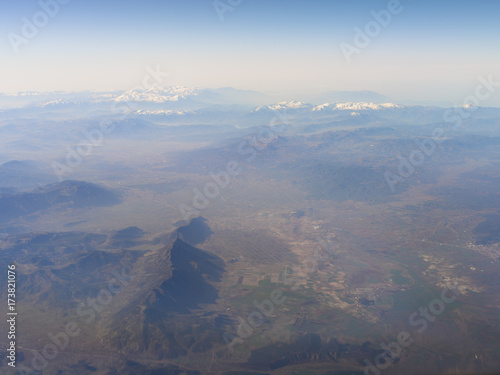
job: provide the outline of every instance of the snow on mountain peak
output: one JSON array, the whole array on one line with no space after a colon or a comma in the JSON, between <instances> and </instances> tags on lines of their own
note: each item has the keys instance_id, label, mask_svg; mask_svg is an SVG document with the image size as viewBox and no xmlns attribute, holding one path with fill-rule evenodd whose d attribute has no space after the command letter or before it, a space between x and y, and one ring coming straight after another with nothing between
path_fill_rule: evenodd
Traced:
<instances>
[{"instance_id":1,"label":"snow on mountain peak","mask_svg":"<svg viewBox=\"0 0 500 375\"><path fill-rule=\"evenodd\" d=\"M171 86L169 87L155 86L146 90L140 89L133 89L128 91L113 100L120 102L126 101L149 102L159 103L168 102L175 102L188 97L198 95L204 90L197 88L189 88L181 86Z\"/></svg>"},{"instance_id":2,"label":"snow on mountain peak","mask_svg":"<svg viewBox=\"0 0 500 375\"><path fill-rule=\"evenodd\" d=\"M67 105L76 104L78 103L76 101L72 101L65 99L56 99L58 100L54 100L42 103L38 103L37 106L41 108L52 107Z\"/></svg>"},{"instance_id":3,"label":"snow on mountain peak","mask_svg":"<svg viewBox=\"0 0 500 375\"><path fill-rule=\"evenodd\" d=\"M135 113L139 115L163 116L180 115L188 114L192 114L196 112L192 111L188 111L174 110L137 110Z\"/></svg>"},{"instance_id":4,"label":"snow on mountain peak","mask_svg":"<svg viewBox=\"0 0 500 375\"><path fill-rule=\"evenodd\" d=\"M272 105L261 106L255 109L256 112L266 110L275 110L298 109L310 109L313 111L325 111L348 110L352 111L369 110L378 110L385 109L402 108L403 106L392 103L385 103L379 104L364 102L342 102L326 103L315 106L299 101L285 101Z\"/></svg>"},{"instance_id":5,"label":"snow on mountain peak","mask_svg":"<svg viewBox=\"0 0 500 375\"><path fill-rule=\"evenodd\" d=\"M402 108L403 106L392 103L385 103L379 104L363 102L337 102L333 103L326 103L317 106L312 109L314 111L323 111L327 110L331 111L338 110L349 110L353 111L362 110L378 110L385 109Z\"/></svg>"},{"instance_id":6,"label":"snow on mountain peak","mask_svg":"<svg viewBox=\"0 0 500 375\"><path fill-rule=\"evenodd\" d=\"M267 105L258 107L255 111L270 110L275 110L296 109L312 107L309 104L298 101L283 101L273 105Z\"/></svg>"}]
</instances>

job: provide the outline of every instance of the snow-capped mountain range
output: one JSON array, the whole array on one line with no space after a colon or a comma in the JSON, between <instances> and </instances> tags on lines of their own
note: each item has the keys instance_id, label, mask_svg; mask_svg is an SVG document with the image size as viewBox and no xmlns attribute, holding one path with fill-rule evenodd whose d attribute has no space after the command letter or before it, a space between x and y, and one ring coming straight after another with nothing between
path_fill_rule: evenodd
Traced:
<instances>
[{"instance_id":1,"label":"snow-capped mountain range","mask_svg":"<svg viewBox=\"0 0 500 375\"><path fill-rule=\"evenodd\" d=\"M303 110L316 112L321 111L337 111L346 110L355 111L378 110L404 108L404 106L393 103L379 103L381 104L364 102L342 102L326 103L319 105L310 104L299 101L284 101L273 105L261 106L255 109L256 112L262 111L291 110Z\"/></svg>"},{"instance_id":2,"label":"snow-capped mountain range","mask_svg":"<svg viewBox=\"0 0 500 375\"><path fill-rule=\"evenodd\" d=\"M198 96L206 90L199 88L189 88L180 86L164 87L156 86L146 90L135 89L130 90L112 100L119 102L127 102L131 101L136 102L164 103L165 102L177 102L180 100L192 97Z\"/></svg>"},{"instance_id":3,"label":"snow-capped mountain range","mask_svg":"<svg viewBox=\"0 0 500 375\"><path fill-rule=\"evenodd\" d=\"M368 94L364 90L358 94L360 98L372 97L374 101L358 100L338 100L308 101L298 100L278 101L276 96L268 95L253 91L230 88L224 88L214 89L178 86L155 86L147 89L135 88L124 92L96 90L79 92L58 91L54 92L24 92L0 94L0 105L5 108L11 103L16 103L16 106L31 106L54 109L58 107L78 106L107 105L134 103L135 110L154 111L184 111L195 110L212 106L241 106L258 111L286 109L297 110L311 110L318 111L347 109L352 110L372 110L392 108L397 108L397 104L381 103L383 96L375 93ZM356 92L330 92L317 98L322 99L338 98L344 96L350 99L356 96Z\"/></svg>"},{"instance_id":4,"label":"snow-capped mountain range","mask_svg":"<svg viewBox=\"0 0 500 375\"><path fill-rule=\"evenodd\" d=\"M231 105L251 107L273 102L267 95L258 92L247 90L239 90L232 88L219 88L215 89L178 86L155 86L146 89L136 88L125 91L104 91L100 90L76 92L59 91L55 92L32 92L0 93L0 107L7 108L26 106L33 106L41 108L49 107L53 108L58 105L92 105L120 103L135 103L138 109L146 109L165 110L170 109L183 110L196 109L216 105L233 106Z\"/></svg>"},{"instance_id":5,"label":"snow-capped mountain range","mask_svg":"<svg viewBox=\"0 0 500 375\"><path fill-rule=\"evenodd\" d=\"M277 95L270 95L248 90L240 90L228 87L216 89L178 86L156 86L146 89L135 88L125 91L115 91L95 90L76 92L61 91L47 92L34 92L0 93L0 110L19 110L35 112L44 110L54 112L65 110L70 111L76 116L78 112L95 111L100 114L123 112L132 113L138 116L191 116L196 114L198 119L207 114L214 116L223 112L236 114L265 115L274 111L284 111L299 115L319 115L329 113L344 113L354 115L361 113L377 113L406 110L417 107L395 102L389 98L371 91L332 91L316 96L305 96L299 100L283 100Z\"/></svg>"},{"instance_id":6,"label":"snow-capped mountain range","mask_svg":"<svg viewBox=\"0 0 500 375\"><path fill-rule=\"evenodd\" d=\"M320 111L349 110L379 110L386 109L403 108L404 106L392 103L381 103L381 104L362 102L338 102L334 103L325 103L315 107L311 110L316 111Z\"/></svg>"}]
</instances>

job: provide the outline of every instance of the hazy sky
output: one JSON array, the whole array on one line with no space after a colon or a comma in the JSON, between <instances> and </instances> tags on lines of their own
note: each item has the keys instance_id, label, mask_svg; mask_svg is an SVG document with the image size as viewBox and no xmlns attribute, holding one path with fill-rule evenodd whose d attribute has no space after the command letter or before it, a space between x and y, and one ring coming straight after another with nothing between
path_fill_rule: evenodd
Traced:
<instances>
[{"instance_id":1,"label":"hazy sky","mask_svg":"<svg viewBox=\"0 0 500 375\"><path fill-rule=\"evenodd\" d=\"M23 17L31 21L42 8L37 0L2 0L0 7L0 91L40 90L126 89L139 85L146 73L144 67L160 65L163 71L171 73L165 84L204 87L232 86L236 88L295 94L331 90L373 90L397 99L446 100L458 103L473 93L479 76L492 74L500 82L500 1L427 1L423 0L401 1L402 12L392 15L390 22L371 38L371 43L352 56L352 62L348 63L339 45L344 42L354 46L355 28L365 29L366 24L374 19L370 12L388 9L388 1L274 0L236 0L219 0L223 4L234 4L221 21L212 0L145 0L141 1L111 0L69 0L43 27L44 17L38 13L39 28L35 35L22 35ZM9 39L9 33L27 36L16 54ZM487 104L500 106L500 89Z\"/></svg>"}]
</instances>

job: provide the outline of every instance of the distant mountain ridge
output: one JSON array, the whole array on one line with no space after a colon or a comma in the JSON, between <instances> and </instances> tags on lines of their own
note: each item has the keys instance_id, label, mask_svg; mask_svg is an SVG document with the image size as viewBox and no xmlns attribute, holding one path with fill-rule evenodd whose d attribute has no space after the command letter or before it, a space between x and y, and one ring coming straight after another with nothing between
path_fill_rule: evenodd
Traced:
<instances>
[{"instance_id":1,"label":"distant mountain ridge","mask_svg":"<svg viewBox=\"0 0 500 375\"><path fill-rule=\"evenodd\" d=\"M242 90L230 87L216 88L187 87L183 86L164 86L159 85L148 88L136 88L124 91L115 91L49 92L12 93L4 94L0 93L0 106L6 106L10 103L17 107L22 103L26 105L32 105L42 108L54 109L58 107L120 103L136 103L143 110L190 110L216 105L232 106L230 105L249 106L264 105L274 102L282 96L277 94L266 94L251 90ZM366 102L379 104L391 101L388 97L372 91L331 91L317 95L306 95L299 101L306 101L317 105L329 102Z\"/></svg>"},{"instance_id":2,"label":"distant mountain ridge","mask_svg":"<svg viewBox=\"0 0 500 375\"><path fill-rule=\"evenodd\" d=\"M12 160L0 165L0 188L33 188L40 185L46 184L55 180L55 177L50 175L47 171L43 169L43 166L36 162L31 160Z\"/></svg>"},{"instance_id":3,"label":"distant mountain ridge","mask_svg":"<svg viewBox=\"0 0 500 375\"><path fill-rule=\"evenodd\" d=\"M118 204L121 201L115 193L94 184L88 182L67 180L62 182L43 186L27 192L13 193L4 193L0 195L0 223L6 222L24 216L54 208L59 208L63 206L68 206L76 208L110 206Z\"/></svg>"}]
</instances>

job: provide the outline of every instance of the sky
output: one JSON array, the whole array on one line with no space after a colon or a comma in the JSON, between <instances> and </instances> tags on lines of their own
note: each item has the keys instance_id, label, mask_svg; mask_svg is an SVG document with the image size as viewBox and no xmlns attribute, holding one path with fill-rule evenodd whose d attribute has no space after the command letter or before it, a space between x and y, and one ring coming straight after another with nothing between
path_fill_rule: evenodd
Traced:
<instances>
[{"instance_id":1,"label":"sky","mask_svg":"<svg viewBox=\"0 0 500 375\"><path fill-rule=\"evenodd\" d=\"M459 104L476 89L479 77L492 75L494 81L500 81L500 0L453 1L400 0L383 1L289 0L146 0L139 1L115 0L1 0L0 8L0 92L27 91L131 89L141 83L148 66L159 67L170 74L162 84L195 87L231 87L292 96L334 90L372 90L396 99L449 101ZM499 89L481 105L500 106ZM29 24L34 24L35 30L29 30ZM359 32L365 34L364 44ZM380 14L378 21L372 12Z\"/></svg>"}]
</instances>

